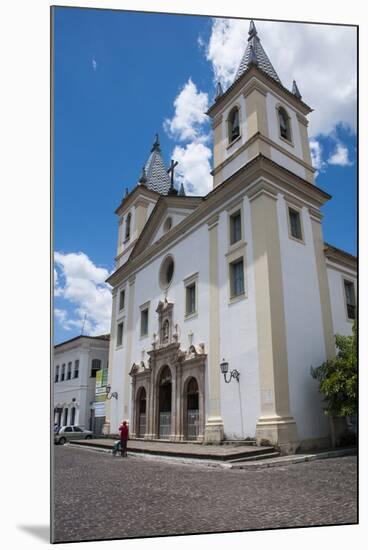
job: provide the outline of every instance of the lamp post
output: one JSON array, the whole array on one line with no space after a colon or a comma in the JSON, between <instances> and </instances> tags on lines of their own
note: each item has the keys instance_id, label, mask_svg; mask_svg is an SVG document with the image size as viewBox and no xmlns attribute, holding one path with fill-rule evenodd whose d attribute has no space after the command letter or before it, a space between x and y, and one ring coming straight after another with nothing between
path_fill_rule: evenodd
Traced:
<instances>
[{"instance_id":1,"label":"lamp post","mask_svg":"<svg viewBox=\"0 0 368 550\"><path fill-rule=\"evenodd\" d=\"M112 392L110 395L111 390L111 386L109 385L107 385L106 388L106 398L109 400L113 398L118 399L118 393L116 392Z\"/></svg>"},{"instance_id":2,"label":"lamp post","mask_svg":"<svg viewBox=\"0 0 368 550\"><path fill-rule=\"evenodd\" d=\"M220 364L221 373L224 375L224 379L226 383L230 383L232 378L236 379L236 380L239 384L239 380L240 372L235 369L231 371L230 371L229 375L230 377L228 381L226 375L227 375L229 368L229 364L224 358Z\"/></svg>"}]
</instances>

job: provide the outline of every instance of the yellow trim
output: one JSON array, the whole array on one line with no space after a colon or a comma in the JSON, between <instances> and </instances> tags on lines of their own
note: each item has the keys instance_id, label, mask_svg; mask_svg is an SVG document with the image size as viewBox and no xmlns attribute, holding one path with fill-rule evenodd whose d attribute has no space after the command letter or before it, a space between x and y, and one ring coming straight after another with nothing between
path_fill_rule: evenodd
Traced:
<instances>
[{"instance_id":1,"label":"yellow trim","mask_svg":"<svg viewBox=\"0 0 368 550\"><path fill-rule=\"evenodd\" d=\"M314 247L317 273L318 279L320 298L321 309L326 358L331 359L336 355L333 328L332 314L331 309L330 294L327 271L326 262L324 252L324 243L322 235L322 230L321 223L311 216L311 221Z\"/></svg>"},{"instance_id":2,"label":"yellow trim","mask_svg":"<svg viewBox=\"0 0 368 550\"><path fill-rule=\"evenodd\" d=\"M260 189L250 198L251 204L256 310L257 336L261 399L261 415L257 423L256 436L258 441L264 438L275 444L282 444L286 449L293 450L297 440L297 433L296 424L291 416L290 411L288 372L288 361L286 339L286 321L285 323L282 271L277 209L277 196L269 191Z\"/></svg>"}]
</instances>

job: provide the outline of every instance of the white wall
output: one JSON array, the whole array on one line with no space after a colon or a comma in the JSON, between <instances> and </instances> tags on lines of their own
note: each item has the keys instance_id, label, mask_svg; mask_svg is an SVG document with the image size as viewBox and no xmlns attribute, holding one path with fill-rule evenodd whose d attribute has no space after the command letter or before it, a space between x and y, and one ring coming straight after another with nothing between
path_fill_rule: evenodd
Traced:
<instances>
[{"instance_id":1,"label":"white wall","mask_svg":"<svg viewBox=\"0 0 368 550\"><path fill-rule=\"evenodd\" d=\"M291 413L296 421L300 440L324 437L328 435L328 425L327 420L323 412L317 383L310 374L310 367L319 365L326 359L318 279L311 223L308 211L304 206L302 210L302 221L305 244L297 242L289 237L288 229L287 210L284 198L279 194L277 205L278 213L283 281L285 318L286 322L290 401Z\"/></svg>"},{"instance_id":2,"label":"white wall","mask_svg":"<svg viewBox=\"0 0 368 550\"><path fill-rule=\"evenodd\" d=\"M181 349L185 350L189 348L188 332L193 332L193 345L204 343L206 354L209 350L209 234L207 223L205 219L203 224L136 273L135 286L132 352L129 366L125 366L125 342L123 350L115 350L112 389L119 392L119 401L111 412L111 431L115 432L122 417L125 403L123 402L124 368L130 369L133 362L138 363L142 360L142 351L151 350L153 333L158 331L158 317L156 310L159 301L166 297L159 284L159 272L162 261L169 252L173 256L175 264L173 280L167 292L167 300L174 303L174 323L178 324ZM225 255L228 251L228 214L225 210L221 213L218 226L219 248L219 294L220 316L220 355L229 361L230 369L237 368L241 373L239 385L234 379L230 384L225 384L218 365L218 374L221 379L221 411L225 424L225 433L227 438L254 436L256 423L260 411L255 302L250 211L248 199L240 199L243 204L246 250L246 279L247 297L237 303L229 303L228 288L228 263ZM185 294L184 279L198 272L198 315L185 320ZM148 337L140 338L140 306L150 301ZM205 400L208 404L208 376L206 376ZM125 298L126 308L129 300L129 284ZM240 399L242 406L242 420L240 413Z\"/></svg>"},{"instance_id":3,"label":"white wall","mask_svg":"<svg viewBox=\"0 0 368 550\"><path fill-rule=\"evenodd\" d=\"M101 368L107 368L108 358L108 341L99 344L94 339L93 341L83 338L55 349L54 353L53 392L54 407L68 408L68 424L70 424L71 416L71 407L76 407L76 415L75 424L89 428L90 410L93 406L89 403L94 401L95 391L95 378L90 378L92 359L101 359ZM70 361L72 362L72 378L69 380L60 381L61 370L62 364L66 364L65 375L67 375L67 366ZM75 360L79 359L79 374L78 378L73 378ZM59 365L59 381L55 382L56 365ZM64 417L62 414L62 425Z\"/></svg>"},{"instance_id":4,"label":"white wall","mask_svg":"<svg viewBox=\"0 0 368 550\"><path fill-rule=\"evenodd\" d=\"M260 413L260 398L256 322L254 273L250 209L249 200L246 198L239 202L243 202L245 253L245 282L246 298L240 300L233 303L229 303L228 278L228 263L225 255L228 251L228 212L221 212L218 229L219 233L219 254L220 342L220 359L225 358L229 363L229 370L237 369L240 373L239 383L233 379L230 383L225 383L224 378L221 374L221 412L224 422L225 437L229 439L255 436L256 423Z\"/></svg>"},{"instance_id":5,"label":"white wall","mask_svg":"<svg viewBox=\"0 0 368 550\"><path fill-rule=\"evenodd\" d=\"M355 292L355 296L357 295L356 282L356 273L346 268L343 269L339 266L328 261L327 267L328 281L329 285L334 334L351 335L352 331L353 321L348 319L347 314L343 280L345 279L354 282Z\"/></svg>"}]
</instances>

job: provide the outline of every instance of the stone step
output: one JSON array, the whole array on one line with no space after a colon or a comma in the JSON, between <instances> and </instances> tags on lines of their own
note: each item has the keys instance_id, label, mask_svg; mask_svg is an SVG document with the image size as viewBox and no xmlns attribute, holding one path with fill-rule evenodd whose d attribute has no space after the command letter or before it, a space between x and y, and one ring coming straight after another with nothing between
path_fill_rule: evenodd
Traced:
<instances>
[{"instance_id":1,"label":"stone step","mask_svg":"<svg viewBox=\"0 0 368 550\"><path fill-rule=\"evenodd\" d=\"M226 440L222 441L222 445L242 446L256 446L256 440L253 440L250 439L246 440Z\"/></svg>"},{"instance_id":2,"label":"stone step","mask_svg":"<svg viewBox=\"0 0 368 550\"><path fill-rule=\"evenodd\" d=\"M249 461L261 460L273 458L276 458L280 456L280 454L278 451L270 452L255 455L247 457L243 457L235 459L229 461L229 463L233 464L237 463L241 463Z\"/></svg>"}]
</instances>

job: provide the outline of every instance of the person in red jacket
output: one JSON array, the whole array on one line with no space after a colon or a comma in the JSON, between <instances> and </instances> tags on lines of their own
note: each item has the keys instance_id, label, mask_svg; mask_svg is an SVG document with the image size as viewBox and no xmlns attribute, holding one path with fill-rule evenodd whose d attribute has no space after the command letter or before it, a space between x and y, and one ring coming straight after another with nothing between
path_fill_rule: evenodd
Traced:
<instances>
[{"instance_id":1,"label":"person in red jacket","mask_svg":"<svg viewBox=\"0 0 368 550\"><path fill-rule=\"evenodd\" d=\"M129 435L129 429L126 421L124 420L120 427L119 426L120 436L120 444L121 456L123 457L127 457L127 443Z\"/></svg>"}]
</instances>

